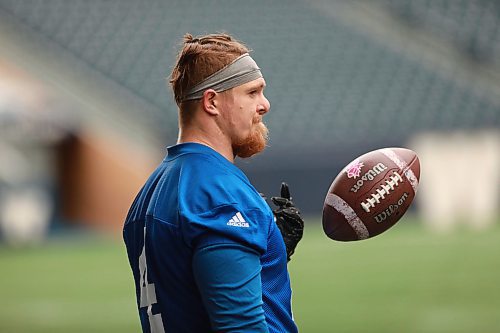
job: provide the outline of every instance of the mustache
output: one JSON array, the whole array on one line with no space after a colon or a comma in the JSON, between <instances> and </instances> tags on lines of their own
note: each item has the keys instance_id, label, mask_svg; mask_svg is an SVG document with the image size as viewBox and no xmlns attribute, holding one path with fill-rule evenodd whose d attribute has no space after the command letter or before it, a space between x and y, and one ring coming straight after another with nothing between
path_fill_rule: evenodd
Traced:
<instances>
[{"instance_id":1,"label":"mustache","mask_svg":"<svg viewBox=\"0 0 500 333\"><path fill-rule=\"evenodd\" d=\"M266 125L261 121L255 124L257 128L257 132L267 141L268 140L269 132L269 131Z\"/></svg>"},{"instance_id":2,"label":"mustache","mask_svg":"<svg viewBox=\"0 0 500 333\"><path fill-rule=\"evenodd\" d=\"M263 123L262 116L257 116L259 117L254 117L253 120L253 124Z\"/></svg>"}]
</instances>

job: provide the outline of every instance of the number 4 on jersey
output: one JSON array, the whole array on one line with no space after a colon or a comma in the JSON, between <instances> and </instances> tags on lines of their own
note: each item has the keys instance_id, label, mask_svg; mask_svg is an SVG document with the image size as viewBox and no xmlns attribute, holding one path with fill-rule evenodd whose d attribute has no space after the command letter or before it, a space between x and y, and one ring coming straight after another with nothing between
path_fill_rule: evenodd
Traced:
<instances>
[{"instance_id":1,"label":"number 4 on jersey","mask_svg":"<svg viewBox=\"0 0 500 333\"><path fill-rule=\"evenodd\" d=\"M152 283L148 283L147 272L147 266L145 245L146 229L144 227L144 245L141 254L139 258L140 282L141 289L140 292L140 307L142 308L147 307L147 312L150 325L150 329L152 333L164 333L164 329L161 314L152 314L152 305L157 303L155 288L155 285Z\"/></svg>"}]
</instances>

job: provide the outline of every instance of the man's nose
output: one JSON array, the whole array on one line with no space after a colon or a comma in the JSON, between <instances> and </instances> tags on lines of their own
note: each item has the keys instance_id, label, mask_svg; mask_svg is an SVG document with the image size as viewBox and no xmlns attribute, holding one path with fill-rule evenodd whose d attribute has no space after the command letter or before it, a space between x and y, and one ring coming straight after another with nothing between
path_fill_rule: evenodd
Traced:
<instances>
[{"instance_id":1,"label":"man's nose","mask_svg":"<svg viewBox=\"0 0 500 333\"><path fill-rule=\"evenodd\" d=\"M258 113L262 115L268 112L269 112L270 107L270 103L268 99L264 96L263 95L263 100L259 107Z\"/></svg>"}]
</instances>

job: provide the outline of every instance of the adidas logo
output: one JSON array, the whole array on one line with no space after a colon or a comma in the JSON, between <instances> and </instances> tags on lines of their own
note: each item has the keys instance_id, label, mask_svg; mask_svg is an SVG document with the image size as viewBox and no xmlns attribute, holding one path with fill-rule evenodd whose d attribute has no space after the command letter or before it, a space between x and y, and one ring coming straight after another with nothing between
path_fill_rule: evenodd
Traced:
<instances>
[{"instance_id":1,"label":"adidas logo","mask_svg":"<svg viewBox=\"0 0 500 333\"><path fill-rule=\"evenodd\" d=\"M248 228L249 226L249 225L244 219L240 212L238 212L228 221L227 225L232 226L239 227L243 227Z\"/></svg>"}]
</instances>

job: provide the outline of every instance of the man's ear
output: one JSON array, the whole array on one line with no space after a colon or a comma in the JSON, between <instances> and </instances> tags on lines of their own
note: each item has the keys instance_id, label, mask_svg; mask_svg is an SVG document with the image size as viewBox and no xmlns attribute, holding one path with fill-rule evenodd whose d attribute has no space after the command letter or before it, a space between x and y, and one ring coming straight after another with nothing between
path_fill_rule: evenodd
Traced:
<instances>
[{"instance_id":1,"label":"man's ear","mask_svg":"<svg viewBox=\"0 0 500 333\"><path fill-rule=\"evenodd\" d=\"M204 91L202 99L202 103L204 111L214 116L219 115L218 102L219 102L216 97L217 97L217 92L212 89L208 89Z\"/></svg>"}]
</instances>

